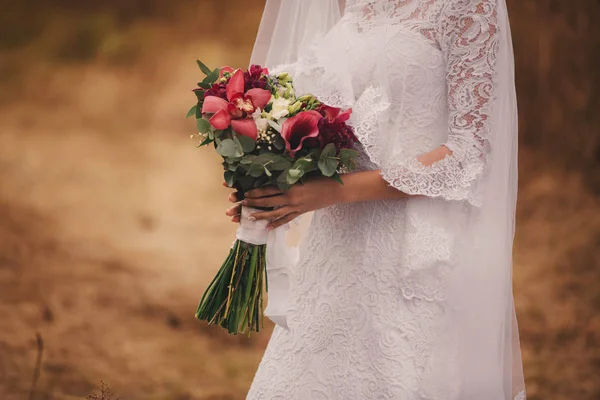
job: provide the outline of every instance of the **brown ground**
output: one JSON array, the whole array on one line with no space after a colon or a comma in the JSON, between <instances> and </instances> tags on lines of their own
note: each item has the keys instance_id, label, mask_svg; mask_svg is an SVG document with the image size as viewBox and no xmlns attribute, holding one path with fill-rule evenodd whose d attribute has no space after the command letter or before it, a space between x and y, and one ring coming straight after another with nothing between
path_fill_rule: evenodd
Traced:
<instances>
[{"instance_id":1,"label":"brown ground","mask_svg":"<svg viewBox=\"0 0 600 400\"><path fill-rule=\"evenodd\" d=\"M181 119L194 97L185 93L195 81L194 56L201 53L210 64L245 65L249 39L229 40L224 48L215 46L223 32L216 32L200 43L184 42L142 52L138 60L117 65L101 55L81 63L35 63L31 47L12 57L30 60L26 74L14 66L0 70L12 72L15 78L4 79L0 108L0 400L28 399L36 358L36 332L44 339L43 362L35 399L82 399L105 381L121 400L243 399L271 331L247 337L230 337L217 328L209 328L192 318L200 294L228 250L234 228L223 215L227 192L220 187L218 159L209 151L199 152L187 138L193 126ZM521 189L515 259L515 289L522 336L526 376L531 400L595 400L600 398L600 292L596 289L600 283L600 215L589 177L549 158L548 151L521 147ZM135 25L126 37L145 37L151 43L178 43L172 29ZM257 20L255 9L246 23L240 23L234 32L246 32Z\"/></svg>"}]
</instances>

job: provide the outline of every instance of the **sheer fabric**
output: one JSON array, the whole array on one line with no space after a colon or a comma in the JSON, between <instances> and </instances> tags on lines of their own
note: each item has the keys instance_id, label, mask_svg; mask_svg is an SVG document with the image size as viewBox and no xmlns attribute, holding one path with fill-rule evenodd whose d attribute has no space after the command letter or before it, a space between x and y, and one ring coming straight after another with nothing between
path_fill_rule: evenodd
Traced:
<instances>
[{"instance_id":1,"label":"sheer fabric","mask_svg":"<svg viewBox=\"0 0 600 400\"><path fill-rule=\"evenodd\" d=\"M264 19L252 62L265 62L274 72L286 70L294 76L297 93L312 93L332 106L353 108L352 122L360 141L360 169L378 169L389 184L414 196L402 201L383 201L332 207L316 212L291 279L290 331L276 328L251 389L248 399L365 399L522 400L525 396L511 283L512 247L517 176L517 122L511 35L504 0L348 0L341 13L337 1L268 0L265 18L277 8L275 29L269 30L271 23ZM416 157L445 144L453 153L428 167L420 163ZM304 27L290 36L276 26L282 21ZM284 51L293 42L293 52Z\"/></svg>"}]
</instances>

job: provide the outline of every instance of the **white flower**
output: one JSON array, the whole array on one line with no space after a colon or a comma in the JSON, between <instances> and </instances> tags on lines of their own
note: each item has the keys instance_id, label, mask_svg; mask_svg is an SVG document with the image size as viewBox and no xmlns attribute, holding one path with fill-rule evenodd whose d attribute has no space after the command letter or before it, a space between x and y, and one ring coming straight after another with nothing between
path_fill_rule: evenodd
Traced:
<instances>
[{"instance_id":1,"label":"white flower","mask_svg":"<svg viewBox=\"0 0 600 400\"><path fill-rule=\"evenodd\" d=\"M262 117L262 112L258 107L252 115L253 118L256 124L257 128L259 132L265 132L268 128L269 124L267 119Z\"/></svg>"},{"instance_id":2,"label":"white flower","mask_svg":"<svg viewBox=\"0 0 600 400\"><path fill-rule=\"evenodd\" d=\"M277 120L284 117L288 115L289 113L288 109L290 105L290 101L284 98L278 98L273 100L272 106L271 115L275 120Z\"/></svg>"}]
</instances>

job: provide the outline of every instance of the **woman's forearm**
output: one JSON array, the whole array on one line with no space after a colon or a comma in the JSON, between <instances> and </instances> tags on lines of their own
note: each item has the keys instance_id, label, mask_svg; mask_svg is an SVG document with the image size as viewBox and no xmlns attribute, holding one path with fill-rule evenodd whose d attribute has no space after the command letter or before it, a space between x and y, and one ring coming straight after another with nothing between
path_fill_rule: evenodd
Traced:
<instances>
[{"instance_id":1,"label":"woman's forearm","mask_svg":"<svg viewBox=\"0 0 600 400\"><path fill-rule=\"evenodd\" d=\"M349 203L363 201L368 201L390 199L401 199L411 196L391 186L384 180L379 171L368 171L345 174L341 176L344 184L339 190L338 194L340 203ZM418 159L420 162L427 166L439 161L452 153L446 146L441 146L430 152L422 155Z\"/></svg>"},{"instance_id":2,"label":"woman's forearm","mask_svg":"<svg viewBox=\"0 0 600 400\"><path fill-rule=\"evenodd\" d=\"M337 188L337 198L339 203L352 203L356 202L380 200L391 199L401 199L410 196L391 186L383 178L378 170L355 172L342 175L342 181L345 183Z\"/></svg>"}]
</instances>

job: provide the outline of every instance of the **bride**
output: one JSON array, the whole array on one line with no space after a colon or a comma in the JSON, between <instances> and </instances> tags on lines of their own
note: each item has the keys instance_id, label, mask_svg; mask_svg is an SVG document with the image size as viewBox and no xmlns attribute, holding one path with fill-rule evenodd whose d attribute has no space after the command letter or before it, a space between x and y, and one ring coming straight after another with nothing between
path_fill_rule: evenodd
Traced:
<instances>
[{"instance_id":1,"label":"bride","mask_svg":"<svg viewBox=\"0 0 600 400\"><path fill-rule=\"evenodd\" d=\"M269 188L250 191L241 205L233 193L229 199L237 203L226 213L239 223L240 206L274 207L274 211L257 212L248 218L268 221L274 229L314 210L310 228L300 247L300 258L290 274L288 327L276 326L247 398L251 400L364 400L368 399L525 400L518 336L512 293L512 252L517 184L517 123L512 44L505 0L346 0L268 0L251 62L263 64L273 72L287 71L294 77L297 94L311 93L331 106L353 109L351 123L360 142L358 170L343 176L343 186L332 180L315 179L283 193Z\"/></svg>"}]
</instances>

